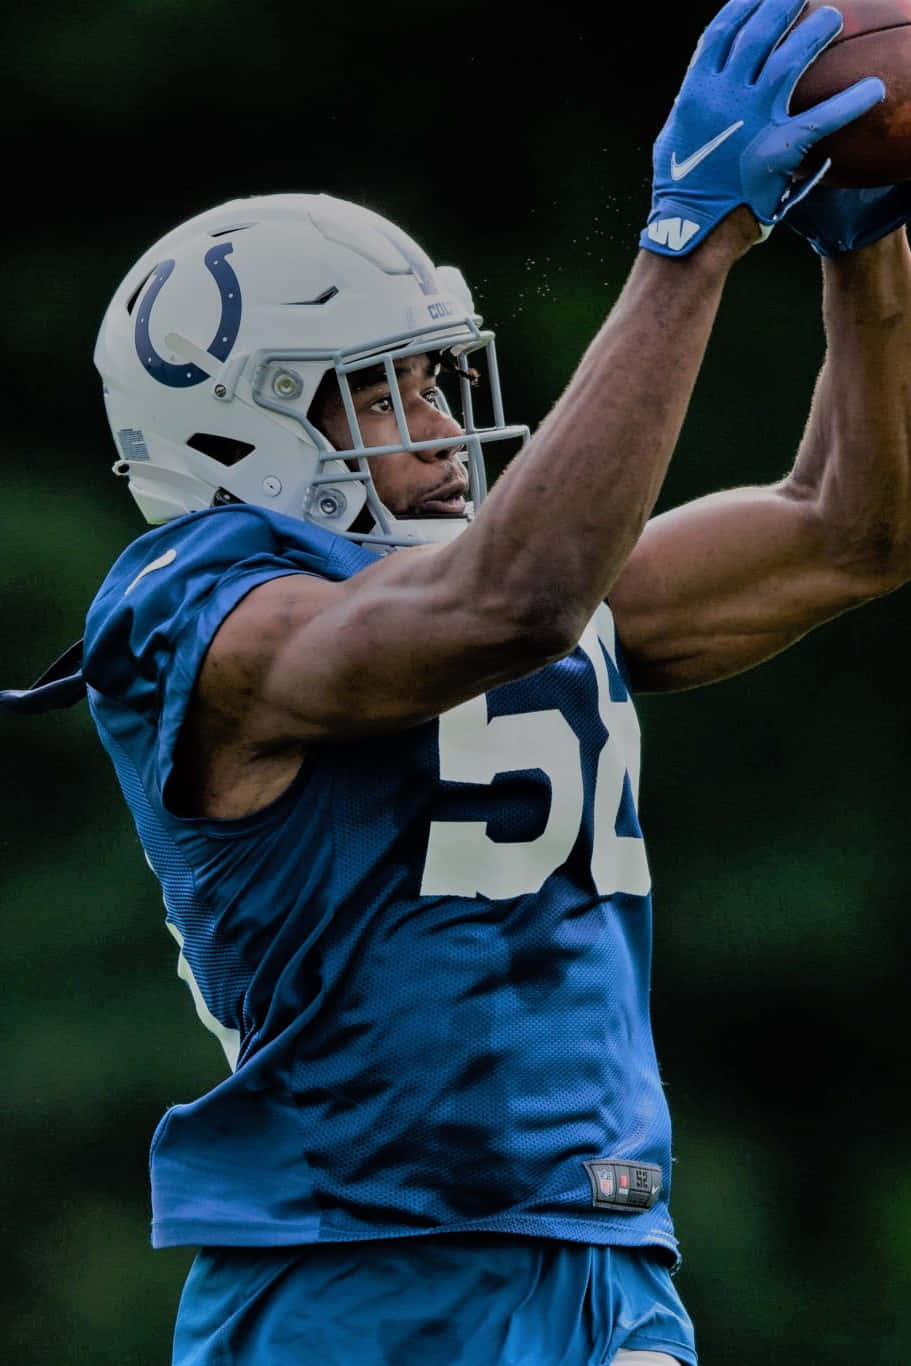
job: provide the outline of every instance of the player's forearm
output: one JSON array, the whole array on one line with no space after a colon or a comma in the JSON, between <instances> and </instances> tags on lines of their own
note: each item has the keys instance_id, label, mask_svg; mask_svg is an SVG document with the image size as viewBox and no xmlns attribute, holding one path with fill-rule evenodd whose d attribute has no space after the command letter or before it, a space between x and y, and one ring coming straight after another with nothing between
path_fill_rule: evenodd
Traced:
<instances>
[{"instance_id":1,"label":"player's forearm","mask_svg":"<svg viewBox=\"0 0 911 1366\"><path fill-rule=\"evenodd\" d=\"M642 251L606 323L589 347L567 389L523 452L499 480L478 520L456 553L471 552L485 582L502 584L512 602L551 603L583 625L621 571L653 509L682 426L730 268L758 236L754 218L745 209L733 214L688 260L671 260Z\"/></svg>"},{"instance_id":2,"label":"player's forearm","mask_svg":"<svg viewBox=\"0 0 911 1366\"><path fill-rule=\"evenodd\" d=\"M797 493L815 502L827 554L849 575L869 584L871 592L884 591L911 577L911 270L911 255L904 229L867 248L824 262L824 315L827 339L827 354L814 397L806 432L790 483Z\"/></svg>"}]
</instances>

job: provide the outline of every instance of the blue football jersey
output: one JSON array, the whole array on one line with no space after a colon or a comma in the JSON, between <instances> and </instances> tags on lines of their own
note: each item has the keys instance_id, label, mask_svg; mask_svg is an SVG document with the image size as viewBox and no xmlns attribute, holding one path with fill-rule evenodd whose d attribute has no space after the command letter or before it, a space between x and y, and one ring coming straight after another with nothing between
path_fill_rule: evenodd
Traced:
<instances>
[{"instance_id":1,"label":"blue football jersey","mask_svg":"<svg viewBox=\"0 0 911 1366\"><path fill-rule=\"evenodd\" d=\"M306 523L251 506L233 505L192 514L145 533L118 558L88 613L84 661L92 714L163 892L166 914L198 1012L224 1045L231 1072L205 1096L167 1109L152 1141L153 1244L277 1245L480 1230L677 1250L669 1214L670 1128L649 1022L651 911L649 872L635 806L639 763L638 727L606 604L568 657L399 733L316 747L284 794L251 816L230 820L178 817L167 796L177 739L203 657L222 620L254 586L280 574L307 573L340 581L375 561L373 553Z\"/></svg>"}]
</instances>

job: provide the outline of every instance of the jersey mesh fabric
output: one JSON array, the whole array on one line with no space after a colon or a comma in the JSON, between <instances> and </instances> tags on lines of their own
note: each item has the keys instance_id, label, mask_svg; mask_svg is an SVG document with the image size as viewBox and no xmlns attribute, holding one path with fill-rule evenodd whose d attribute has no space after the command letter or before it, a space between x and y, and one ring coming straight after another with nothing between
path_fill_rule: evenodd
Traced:
<instances>
[{"instance_id":1,"label":"jersey mesh fabric","mask_svg":"<svg viewBox=\"0 0 911 1366\"><path fill-rule=\"evenodd\" d=\"M341 580L375 560L372 554L303 522L241 505L183 517L138 539L113 567L88 615L84 666L91 706L203 1000L220 1024L241 1036L237 1070L204 1096L166 1111L151 1145L154 1244L272 1245L481 1230L660 1248L673 1260L677 1251L669 1214L670 1132L648 1017L651 906L648 894L600 891L592 870L596 788L609 735L599 670L612 703L633 717L607 609L568 658L480 698L464 725L482 727L481 746L501 719L523 764L476 780L440 778L462 733L455 714L417 726L401 733L318 748L284 795L254 816L234 821L178 818L165 796L177 739L202 656L223 619L253 586L279 574L307 572ZM558 862L532 890L494 896L481 889L427 890L431 833L460 832L507 864L534 846L575 799L581 816ZM596 1208L585 1162L606 1157L659 1165L663 1196L650 1211ZM641 842L631 780L625 775L611 833ZM561 741L554 763L540 757L542 716Z\"/></svg>"}]
</instances>

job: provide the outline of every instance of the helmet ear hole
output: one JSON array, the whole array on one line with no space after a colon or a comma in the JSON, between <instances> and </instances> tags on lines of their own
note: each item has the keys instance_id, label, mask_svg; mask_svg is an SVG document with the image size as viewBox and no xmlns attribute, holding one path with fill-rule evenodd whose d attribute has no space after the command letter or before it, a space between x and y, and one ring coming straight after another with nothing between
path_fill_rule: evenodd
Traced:
<instances>
[{"instance_id":1,"label":"helmet ear hole","mask_svg":"<svg viewBox=\"0 0 911 1366\"><path fill-rule=\"evenodd\" d=\"M249 454L256 448L253 444L235 438L231 438L209 433L195 433L186 440L187 445L225 466L233 466Z\"/></svg>"}]
</instances>

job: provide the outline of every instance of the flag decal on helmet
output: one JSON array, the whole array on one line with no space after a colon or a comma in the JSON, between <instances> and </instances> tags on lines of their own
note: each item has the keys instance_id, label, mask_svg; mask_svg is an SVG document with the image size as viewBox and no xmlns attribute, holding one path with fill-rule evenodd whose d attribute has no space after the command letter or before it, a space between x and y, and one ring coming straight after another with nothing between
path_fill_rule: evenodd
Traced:
<instances>
[{"instance_id":1,"label":"flag decal on helmet","mask_svg":"<svg viewBox=\"0 0 911 1366\"><path fill-rule=\"evenodd\" d=\"M152 343L149 326L152 309L158 296L175 268L174 259L167 259L158 264L152 274L146 292L137 309L134 334L136 349L140 362L153 379L171 388L190 387L201 383L209 377L203 369L191 362L171 363L160 356ZM222 243L205 252L204 263L217 285L221 303L221 314L215 336L206 350L218 361L226 360L236 340L240 326L242 309L240 286L235 273L226 258L233 250L232 243Z\"/></svg>"}]
</instances>

